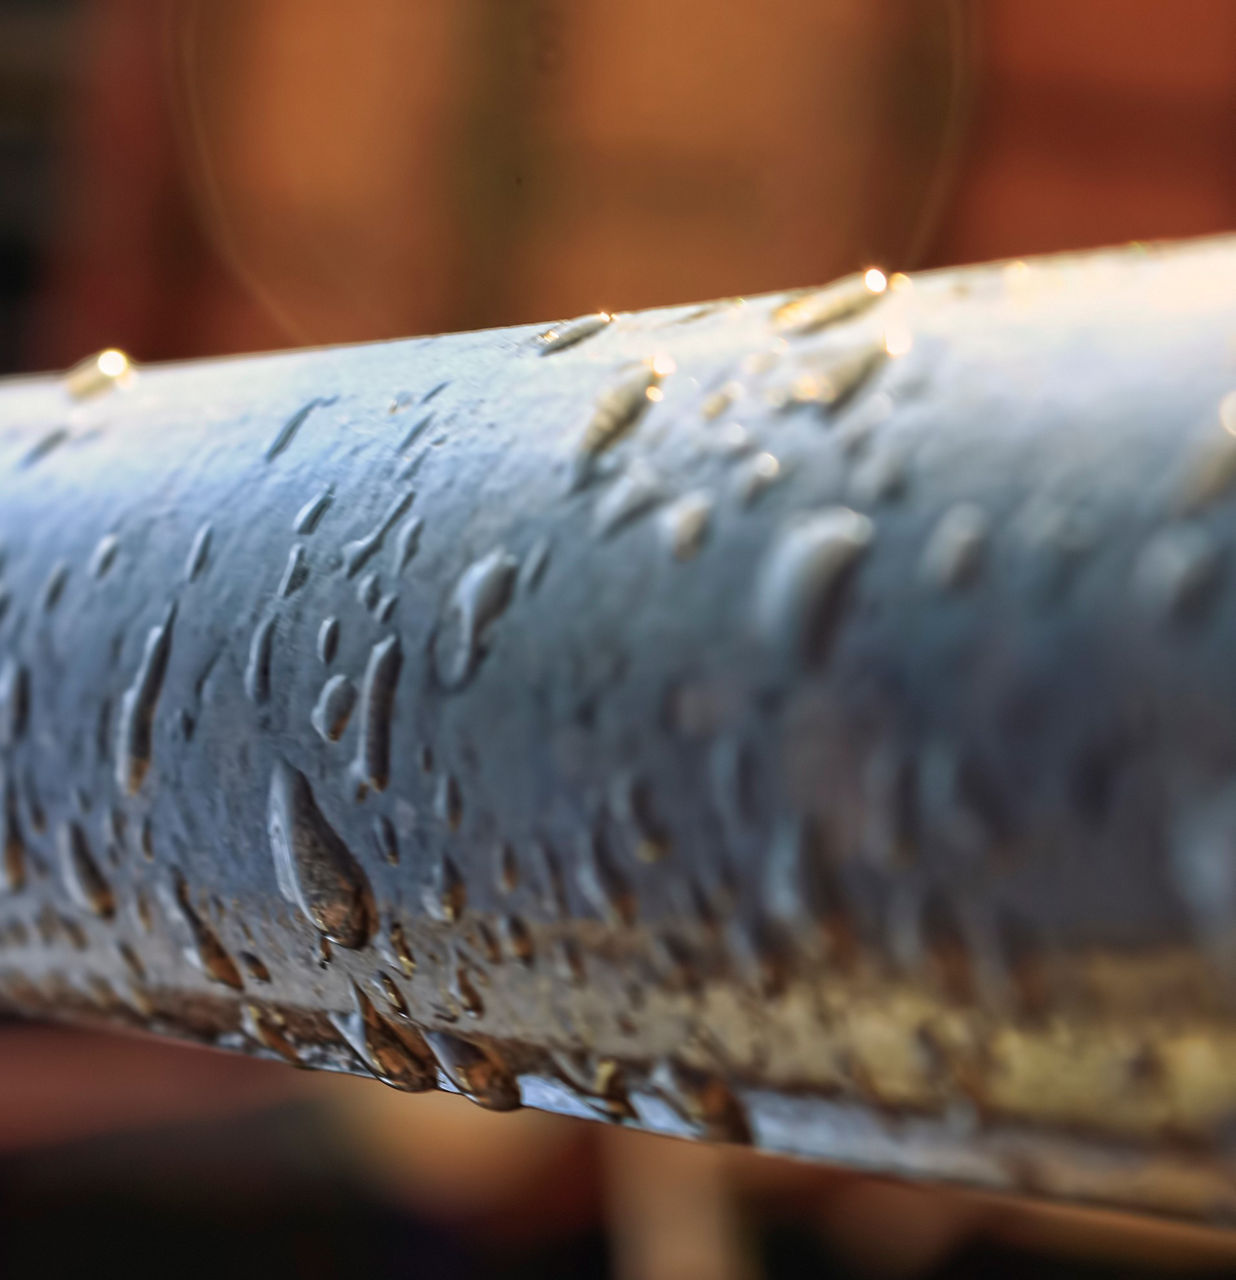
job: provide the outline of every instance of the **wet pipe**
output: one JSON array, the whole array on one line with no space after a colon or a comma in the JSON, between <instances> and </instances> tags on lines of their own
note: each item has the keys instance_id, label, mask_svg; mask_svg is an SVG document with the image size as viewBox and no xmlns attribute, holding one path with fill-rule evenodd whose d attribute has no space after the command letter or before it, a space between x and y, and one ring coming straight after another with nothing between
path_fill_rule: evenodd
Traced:
<instances>
[{"instance_id":1,"label":"wet pipe","mask_svg":"<svg viewBox=\"0 0 1236 1280\"><path fill-rule=\"evenodd\" d=\"M370 1073L402 1089L453 1088L497 1110L524 1105L885 1171L1225 1221L1236 1212L1236 430L1236 242L1219 239L886 279L876 271L820 290L489 332L137 370L112 351L64 376L12 380L0 388L0 1005L20 1015L143 1029L324 1069Z\"/></svg>"}]
</instances>

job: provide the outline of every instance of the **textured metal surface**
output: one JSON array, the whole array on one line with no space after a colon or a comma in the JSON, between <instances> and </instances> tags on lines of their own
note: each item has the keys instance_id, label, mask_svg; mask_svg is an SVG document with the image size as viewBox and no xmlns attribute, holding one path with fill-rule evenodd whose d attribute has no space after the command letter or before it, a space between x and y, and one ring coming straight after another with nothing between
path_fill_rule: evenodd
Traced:
<instances>
[{"instance_id":1,"label":"textured metal surface","mask_svg":"<svg viewBox=\"0 0 1236 1280\"><path fill-rule=\"evenodd\" d=\"M0 997L14 1011L138 1027L332 1070L369 1071L403 1088L454 1087L497 1109L524 1104L872 1168L1215 1219L1236 1216L1229 1120L1236 1102L1233 921L1236 911L1236 399L1236 243L1221 241L935 273L874 293L862 279L810 293L486 333L183 366L15 381L0 389L0 749L5 891L0 897Z\"/></svg>"}]
</instances>

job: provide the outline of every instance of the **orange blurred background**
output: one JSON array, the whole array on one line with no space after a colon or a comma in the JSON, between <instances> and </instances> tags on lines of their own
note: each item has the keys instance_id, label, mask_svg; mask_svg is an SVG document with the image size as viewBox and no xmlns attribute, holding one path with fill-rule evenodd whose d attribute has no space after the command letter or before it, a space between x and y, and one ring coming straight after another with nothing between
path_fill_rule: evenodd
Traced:
<instances>
[{"instance_id":1,"label":"orange blurred background","mask_svg":"<svg viewBox=\"0 0 1236 1280\"><path fill-rule=\"evenodd\" d=\"M347 0L0 0L0 372L64 367L107 345L148 361L549 319L816 283L870 263L901 270L1125 241L1221 232L1236 225L1236 4L1229 0ZM707 1150L537 1115L493 1118L455 1099L401 1097L365 1081L308 1078L281 1068L166 1045L0 1026L0 1276L71 1276L113 1265L135 1275L616 1276L619 1280L823 1276L1236 1275L1236 1242L1225 1236L1075 1211L1036 1211L984 1198L915 1190L734 1152Z\"/></svg>"}]
</instances>

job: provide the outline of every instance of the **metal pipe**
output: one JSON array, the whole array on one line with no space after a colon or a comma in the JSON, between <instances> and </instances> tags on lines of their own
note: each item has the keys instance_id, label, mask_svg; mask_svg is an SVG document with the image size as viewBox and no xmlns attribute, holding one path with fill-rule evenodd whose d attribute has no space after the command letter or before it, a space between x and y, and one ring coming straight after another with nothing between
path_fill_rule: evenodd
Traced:
<instances>
[{"instance_id":1,"label":"metal pipe","mask_svg":"<svg viewBox=\"0 0 1236 1280\"><path fill-rule=\"evenodd\" d=\"M322 1068L371 1073L403 1089L454 1088L491 1107L531 1106L885 1171L1205 1218L1236 1216L1228 1121L1235 1110L1236 637L1236 241L1216 240L896 278L873 272L814 292L368 346L140 369L109 352L64 378L16 379L0 388L0 747L4 891L0 898L0 999L20 1014L142 1029Z\"/></svg>"}]
</instances>

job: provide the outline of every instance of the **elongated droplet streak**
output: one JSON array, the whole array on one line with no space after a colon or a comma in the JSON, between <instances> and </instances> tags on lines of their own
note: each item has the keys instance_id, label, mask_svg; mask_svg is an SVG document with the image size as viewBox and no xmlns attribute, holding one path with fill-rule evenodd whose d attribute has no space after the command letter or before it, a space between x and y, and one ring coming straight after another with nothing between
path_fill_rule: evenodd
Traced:
<instances>
[{"instance_id":1,"label":"elongated droplet streak","mask_svg":"<svg viewBox=\"0 0 1236 1280\"><path fill-rule=\"evenodd\" d=\"M269 839L279 887L285 898L299 907L316 929L331 940L350 949L364 946L373 930L374 912L370 887L363 869L318 808L307 778L281 760L274 768L269 791L267 821Z\"/></svg>"},{"instance_id":2,"label":"elongated droplet streak","mask_svg":"<svg viewBox=\"0 0 1236 1280\"><path fill-rule=\"evenodd\" d=\"M409 490L393 500L384 513L376 527L368 534L345 545L342 552L346 576L352 577L379 551L387 534L409 509L415 497L415 490Z\"/></svg>"},{"instance_id":3,"label":"elongated droplet streak","mask_svg":"<svg viewBox=\"0 0 1236 1280\"><path fill-rule=\"evenodd\" d=\"M142 659L132 684L123 696L119 720L116 769L117 784L129 794L136 794L148 771L152 756L152 730L155 711L170 656L176 608L174 602L168 608L161 622L149 630Z\"/></svg>"},{"instance_id":4,"label":"elongated droplet streak","mask_svg":"<svg viewBox=\"0 0 1236 1280\"><path fill-rule=\"evenodd\" d=\"M291 548L277 592L278 598L288 598L303 586L309 575L309 571L305 556L303 544L297 543Z\"/></svg>"},{"instance_id":5,"label":"elongated droplet streak","mask_svg":"<svg viewBox=\"0 0 1236 1280\"><path fill-rule=\"evenodd\" d=\"M24 887L27 877L28 852L18 819L16 787L4 772L0 769L0 888L10 892L17 892Z\"/></svg>"},{"instance_id":6,"label":"elongated droplet streak","mask_svg":"<svg viewBox=\"0 0 1236 1280\"><path fill-rule=\"evenodd\" d=\"M197 580L205 568L208 560L213 532L211 524L207 523L201 526L195 536L186 560L185 573L186 582L192 583Z\"/></svg>"},{"instance_id":7,"label":"elongated droplet streak","mask_svg":"<svg viewBox=\"0 0 1236 1280\"><path fill-rule=\"evenodd\" d=\"M25 732L29 717L29 679L25 668L9 657L0 668L0 747L9 747L18 741Z\"/></svg>"},{"instance_id":8,"label":"elongated droplet streak","mask_svg":"<svg viewBox=\"0 0 1236 1280\"><path fill-rule=\"evenodd\" d=\"M191 962L212 980L236 990L243 990L243 980L233 960L214 931L193 907L187 882L179 868L172 868L173 893L169 905L181 916L188 928L193 946L185 952Z\"/></svg>"},{"instance_id":9,"label":"elongated droplet streak","mask_svg":"<svg viewBox=\"0 0 1236 1280\"><path fill-rule=\"evenodd\" d=\"M257 704L266 703L270 695L271 662L276 621L275 615L271 615L261 621L255 629L251 638L248 660L244 676L244 686L249 699Z\"/></svg>"},{"instance_id":10,"label":"elongated droplet streak","mask_svg":"<svg viewBox=\"0 0 1236 1280\"><path fill-rule=\"evenodd\" d=\"M115 900L111 887L101 871L91 852L84 833L76 822L68 822L60 828L59 847L62 875L71 897L82 907L104 919L111 919L115 912Z\"/></svg>"},{"instance_id":11,"label":"elongated droplet streak","mask_svg":"<svg viewBox=\"0 0 1236 1280\"><path fill-rule=\"evenodd\" d=\"M319 397L310 401L286 420L265 452L265 461L271 462L288 448L303 425L313 411L319 407L326 407L334 403L338 397Z\"/></svg>"},{"instance_id":12,"label":"elongated droplet streak","mask_svg":"<svg viewBox=\"0 0 1236 1280\"><path fill-rule=\"evenodd\" d=\"M389 781L391 723L395 690L402 664L402 651L398 636L392 635L374 646L371 650L362 683L359 740L353 772L359 784L381 792Z\"/></svg>"},{"instance_id":13,"label":"elongated droplet streak","mask_svg":"<svg viewBox=\"0 0 1236 1280\"><path fill-rule=\"evenodd\" d=\"M306 502L298 511L293 520L292 531L298 535L306 536L312 534L333 502L333 487L328 486Z\"/></svg>"},{"instance_id":14,"label":"elongated droplet streak","mask_svg":"<svg viewBox=\"0 0 1236 1280\"><path fill-rule=\"evenodd\" d=\"M510 602L518 566L517 560L500 547L471 565L462 575L455 589L434 642L433 655L439 680L446 688L459 689L469 681L481 659L485 634L490 625L504 612Z\"/></svg>"}]
</instances>

